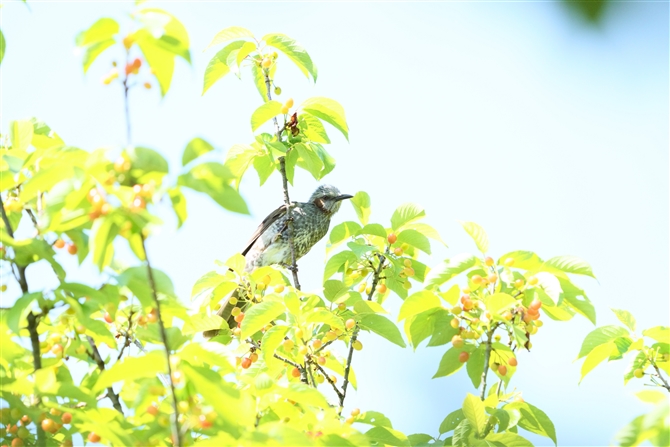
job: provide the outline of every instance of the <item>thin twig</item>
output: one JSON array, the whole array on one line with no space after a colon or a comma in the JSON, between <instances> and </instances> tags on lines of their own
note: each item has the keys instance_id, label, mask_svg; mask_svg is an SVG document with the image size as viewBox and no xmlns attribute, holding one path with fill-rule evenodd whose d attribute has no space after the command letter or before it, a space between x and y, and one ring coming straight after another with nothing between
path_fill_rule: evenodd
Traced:
<instances>
[{"instance_id":1,"label":"thin twig","mask_svg":"<svg viewBox=\"0 0 670 447\"><path fill-rule=\"evenodd\" d=\"M172 420L173 436L173 443L178 447L182 447L182 440L178 417L179 416L178 403L172 373L172 368L170 358L170 350L167 335L161 313L160 302L158 298L156 285L150 261L147 253L144 235L141 236L142 248L147 267L148 277L156 309L157 321L162 342L165 348L166 358L167 362L168 380L171 391L173 414Z\"/></svg>"},{"instance_id":2,"label":"thin twig","mask_svg":"<svg viewBox=\"0 0 670 447\"><path fill-rule=\"evenodd\" d=\"M93 338L91 336L87 336L87 339L91 347L92 351L89 355L96 363L100 371L105 371L105 365L104 361L101 356ZM111 400L114 408L122 414L123 414L123 410L120 402L118 394L116 394L111 386L107 388L107 397Z\"/></svg>"},{"instance_id":3,"label":"thin twig","mask_svg":"<svg viewBox=\"0 0 670 447\"><path fill-rule=\"evenodd\" d=\"M480 398L482 401L485 399L485 395L487 384L487 375L489 367L490 359L492 348L492 340L494 331L497 326L493 326L488 332L487 335L486 348L485 353L484 366L481 378L481 387Z\"/></svg>"},{"instance_id":4,"label":"thin twig","mask_svg":"<svg viewBox=\"0 0 670 447\"><path fill-rule=\"evenodd\" d=\"M132 141L131 136L131 123L129 109L129 90L131 86L128 85L128 76L127 74L123 81L124 97L124 104L126 124L126 128L127 146L130 146ZM128 64L128 52L126 52L126 64Z\"/></svg>"},{"instance_id":5,"label":"thin twig","mask_svg":"<svg viewBox=\"0 0 670 447\"><path fill-rule=\"evenodd\" d=\"M39 337L37 329L39 322L39 317L32 310L27 317L28 326L27 326L30 336L31 344L31 348L33 356L33 364L35 371L42 368ZM12 264L16 266L18 273L17 279L21 288L23 295L27 294L29 290L25 272L27 267L21 266L13 262ZM0 193L0 212L8 235L14 240L14 232L5 210L4 203ZM46 439L44 430L39 424L37 427L37 441L38 445L46 445ZM41 399L36 394L37 405L41 404Z\"/></svg>"},{"instance_id":6,"label":"thin twig","mask_svg":"<svg viewBox=\"0 0 670 447\"><path fill-rule=\"evenodd\" d=\"M663 383L661 386L667 390L669 393L670 391L670 386L665 378L663 377L659 368L655 362L651 363L656 372L658 377Z\"/></svg>"},{"instance_id":7,"label":"thin twig","mask_svg":"<svg viewBox=\"0 0 670 447\"><path fill-rule=\"evenodd\" d=\"M297 263L294 240L294 229L293 220L291 212L292 207L289 195L285 161L285 157L279 157L280 167L280 173L282 177L282 183L287 222L287 230L291 255L291 270L294 282L294 286L297 290L301 290L301 288L298 277L298 270ZM264 70L265 81L268 101L272 100L271 91L271 79L270 81L268 70ZM272 118L276 132L277 139L280 143L282 141L281 134L284 129L280 129L276 116Z\"/></svg>"},{"instance_id":8,"label":"thin twig","mask_svg":"<svg viewBox=\"0 0 670 447\"><path fill-rule=\"evenodd\" d=\"M313 363L319 371L326 379L330 384L337 395L341 403L342 401L343 403L344 397L341 391L337 388L336 384L332 381L330 377L322 367L317 363Z\"/></svg>"},{"instance_id":9,"label":"thin twig","mask_svg":"<svg viewBox=\"0 0 670 447\"><path fill-rule=\"evenodd\" d=\"M360 328L357 322L350 341L348 354L347 361L344 373L344 379L342 387L342 392L340 396L340 408L343 407L349 381L349 376L353 357L354 345L357 339ZM378 254L379 264L374 272L371 290L368 294L367 300L371 301L376 289L382 270L383 270L386 259L385 255ZM386 254L389 252L389 247L387 247Z\"/></svg>"},{"instance_id":10,"label":"thin twig","mask_svg":"<svg viewBox=\"0 0 670 447\"><path fill-rule=\"evenodd\" d=\"M294 362L275 353L276 354L273 354L274 357L294 367L299 369L302 373L303 368L298 364Z\"/></svg>"}]
</instances>

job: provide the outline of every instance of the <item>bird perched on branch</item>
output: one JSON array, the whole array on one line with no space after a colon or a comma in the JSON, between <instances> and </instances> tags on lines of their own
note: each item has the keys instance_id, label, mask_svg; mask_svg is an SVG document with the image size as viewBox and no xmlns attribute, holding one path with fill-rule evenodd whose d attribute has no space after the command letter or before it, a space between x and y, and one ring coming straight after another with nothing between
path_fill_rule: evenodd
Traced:
<instances>
[{"instance_id":1,"label":"bird perched on branch","mask_svg":"<svg viewBox=\"0 0 670 447\"><path fill-rule=\"evenodd\" d=\"M311 196L308 202L292 202L291 215L293 222L293 235L295 255L296 260L300 259L320 240L327 234L332 216L339 210L342 200L352 198L353 196L341 193L336 187L329 185L320 185ZM288 222L285 205L282 205L265 218L256 230L242 252L246 259L245 271L250 272L259 267L279 264L290 269L292 265L292 257L288 232ZM231 314L232 309L236 306L230 303L230 298L235 297L238 301L245 301L239 295L239 289L223 301L217 313L228 322L230 328L235 328L237 324ZM204 331L204 336L208 338L218 334L218 330Z\"/></svg>"}]
</instances>

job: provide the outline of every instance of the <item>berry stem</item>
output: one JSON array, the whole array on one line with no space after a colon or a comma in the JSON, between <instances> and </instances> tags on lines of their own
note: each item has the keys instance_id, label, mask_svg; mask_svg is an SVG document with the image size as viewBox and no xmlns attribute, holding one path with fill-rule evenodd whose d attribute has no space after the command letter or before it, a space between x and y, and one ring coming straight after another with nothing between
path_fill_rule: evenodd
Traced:
<instances>
[{"instance_id":1,"label":"berry stem","mask_svg":"<svg viewBox=\"0 0 670 447\"><path fill-rule=\"evenodd\" d=\"M105 370L105 363L101 356L93 338L87 335L87 339L92 349L92 351L89 355L95 362L101 372ZM107 388L107 396L112 402L114 408L122 414L123 414L123 410L119 400L119 396L114 391L111 386Z\"/></svg>"}]
</instances>

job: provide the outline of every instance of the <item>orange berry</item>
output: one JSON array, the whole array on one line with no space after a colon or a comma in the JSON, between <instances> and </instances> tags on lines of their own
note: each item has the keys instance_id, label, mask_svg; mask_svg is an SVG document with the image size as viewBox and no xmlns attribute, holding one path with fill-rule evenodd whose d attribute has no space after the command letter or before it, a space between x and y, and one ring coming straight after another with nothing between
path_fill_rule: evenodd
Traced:
<instances>
[{"instance_id":1,"label":"orange berry","mask_svg":"<svg viewBox=\"0 0 670 447\"><path fill-rule=\"evenodd\" d=\"M538 310L541 308L542 304L542 302L538 299L534 299L529 306L529 309Z\"/></svg>"},{"instance_id":2,"label":"orange berry","mask_svg":"<svg viewBox=\"0 0 670 447\"><path fill-rule=\"evenodd\" d=\"M325 365L326 363L326 358L323 356L321 356L317 358L317 363L320 365Z\"/></svg>"},{"instance_id":3,"label":"orange berry","mask_svg":"<svg viewBox=\"0 0 670 447\"><path fill-rule=\"evenodd\" d=\"M459 348L463 347L464 343L463 339L462 337L458 335L454 335L451 340L453 347L458 349Z\"/></svg>"},{"instance_id":4,"label":"orange berry","mask_svg":"<svg viewBox=\"0 0 670 447\"><path fill-rule=\"evenodd\" d=\"M72 414L68 412L67 412L62 415L61 420L63 424L70 424L72 420Z\"/></svg>"},{"instance_id":5,"label":"orange berry","mask_svg":"<svg viewBox=\"0 0 670 447\"><path fill-rule=\"evenodd\" d=\"M246 357L242 359L241 364L242 368L247 369L251 366L252 362L252 360L248 357Z\"/></svg>"},{"instance_id":6,"label":"orange berry","mask_svg":"<svg viewBox=\"0 0 670 447\"><path fill-rule=\"evenodd\" d=\"M59 237L54 243L54 247L60 249L64 247L65 246L65 242L61 239Z\"/></svg>"},{"instance_id":7,"label":"orange berry","mask_svg":"<svg viewBox=\"0 0 670 447\"><path fill-rule=\"evenodd\" d=\"M18 438L14 438L11 443L11 447L22 447L25 445L23 440L22 439L17 437Z\"/></svg>"},{"instance_id":8,"label":"orange berry","mask_svg":"<svg viewBox=\"0 0 670 447\"><path fill-rule=\"evenodd\" d=\"M56 425L54 421L52 419L46 418L41 423L41 428L45 431L49 432L54 429Z\"/></svg>"},{"instance_id":9,"label":"orange berry","mask_svg":"<svg viewBox=\"0 0 670 447\"><path fill-rule=\"evenodd\" d=\"M508 364L511 366L516 367L518 363L516 358L514 357L512 357L508 360Z\"/></svg>"},{"instance_id":10,"label":"orange berry","mask_svg":"<svg viewBox=\"0 0 670 447\"><path fill-rule=\"evenodd\" d=\"M489 266L493 266L494 264L494 260L490 257L486 257L485 260L485 265Z\"/></svg>"},{"instance_id":11,"label":"orange berry","mask_svg":"<svg viewBox=\"0 0 670 447\"><path fill-rule=\"evenodd\" d=\"M471 278L472 283L478 285L482 283L483 282L483 278L479 275L473 275Z\"/></svg>"},{"instance_id":12,"label":"orange berry","mask_svg":"<svg viewBox=\"0 0 670 447\"><path fill-rule=\"evenodd\" d=\"M393 244L397 241L397 237L394 233L390 233L387 237L387 240L389 244Z\"/></svg>"},{"instance_id":13,"label":"orange berry","mask_svg":"<svg viewBox=\"0 0 670 447\"><path fill-rule=\"evenodd\" d=\"M97 434L93 432L90 432L87 438L89 442L96 443L98 443L101 439L101 437Z\"/></svg>"},{"instance_id":14,"label":"orange berry","mask_svg":"<svg viewBox=\"0 0 670 447\"><path fill-rule=\"evenodd\" d=\"M70 243L69 245L68 243L67 249L68 253L73 255L77 253L78 249L76 245L74 243Z\"/></svg>"},{"instance_id":15,"label":"orange berry","mask_svg":"<svg viewBox=\"0 0 670 447\"><path fill-rule=\"evenodd\" d=\"M497 372L498 372L499 375L504 376L507 374L507 367L504 365L500 365Z\"/></svg>"},{"instance_id":16,"label":"orange berry","mask_svg":"<svg viewBox=\"0 0 670 447\"><path fill-rule=\"evenodd\" d=\"M244 312L240 312L239 314L234 317L234 319L237 323L241 323L243 320L245 316Z\"/></svg>"},{"instance_id":17,"label":"orange berry","mask_svg":"<svg viewBox=\"0 0 670 447\"><path fill-rule=\"evenodd\" d=\"M151 404L153 405L148 406L146 410L147 413L153 416L155 416L160 412L155 404Z\"/></svg>"},{"instance_id":18,"label":"orange berry","mask_svg":"<svg viewBox=\"0 0 670 447\"><path fill-rule=\"evenodd\" d=\"M255 353L251 353L249 357L252 363L255 363L258 359L258 354L254 352Z\"/></svg>"},{"instance_id":19,"label":"orange berry","mask_svg":"<svg viewBox=\"0 0 670 447\"><path fill-rule=\"evenodd\" d=\"M387 290L387 286L384 284L378 284L376 287L376 291L381 294L384 294Z\"/></svg>"},{"instance_id":20,"label":"orange berry","mask_svg":"<svg viewBox=\"0 0 670 447\"><path fill-rule=\"evenodd\" d=\"M263 68L267 69L271 67L272 64L272 60L271 59L266 57L266 58L263 59L261 63L262 68Z\"/></svg>"},{"instance_id":21,"label":"orange berry","mask_svg":"<svg viewBox=\"0 0 670 447\"><path fill-rule=\"evenodd\" d=\"M300 377L301 376L301 372L300 372L299 368L295 367L291 370L291 375L296 378Z\"/></svg>"},{"instance_id":22,"label":"orange berry","mask_svg":"<svg viewBox=\"0 0 670 447\"><path fill-rule=\"evenodd\" d=\"M346 328L348 329L352 329L356 324L355 320L353 319L348 319L345 324Z\"/></svg>"},{"instance_id":23,"label":"orange berry","mask_svg":"<svg viewBox=\"0 0 670 447\"><path fill-rule=\"evenodd\" d=\"M468 361L469 357L469 353L465 351L464 351L459 354L459 362L464 363Z\"/></svg>"},{"instance_id":24,"label":"orange berry","mask_svg":"<svg viewBox=\"0 0 670 447\"><path fill-rule=\"evenodd\" d=\"M403 255L403 251L402 249L398 247L399 248L395 248L394 251L393 251L396 256L401 256Z\"/></svg>"},{"instance_id":25,"label":"orange berry","mask_svg":"<svg viewBox=\"0 0 670 447\"><path fill-rule=\"evenodd\" d=\"M105 313L104 318L104 319L106 322L111 324L114 320L113 319L109 313Z\"/></svg>"}]
</instances>

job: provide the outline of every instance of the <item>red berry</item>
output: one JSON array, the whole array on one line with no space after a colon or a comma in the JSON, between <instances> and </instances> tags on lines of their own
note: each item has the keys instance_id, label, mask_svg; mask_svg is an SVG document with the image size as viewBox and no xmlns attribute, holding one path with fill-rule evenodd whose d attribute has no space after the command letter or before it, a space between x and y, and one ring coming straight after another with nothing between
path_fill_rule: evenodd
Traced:
<instances>
[{"instance_id":1,"label":"red berry","mask_svg":"<svg viewBox=\"0 0 670 447\"><path fill-rule=\"evenodd\" d=\"M101 439L101 437L97 434L94 432L90 432L87 438L89 442L98 443Z\"/></svg>"},{"instance_id":2,"label":"red berry","mask_svg":"<svg viewBox=\"0 0 670 447\"><path fill-rule=\"evenodd\" d=\"M70 424L72 420L72 414L68 412L67 412L62 415L61 420L63 424Z\"/></svg>"},{"instance_id":3,"label":"red berry","mask_svg":"<svg viewBox=\"0 0 670 447\"><path fill-rule=\"evenodd\" d=\"M68 243L67 249L68 253L72 254L72 255L76 254L78 250L76 245L74 243L70 243L69 245Z\"/></svg>"},{"instance_id":4,"label":"red berry","mask_svg":"<svg viewBox=\"0 0 670 447\"><path fill-rule=\"evenodd\" d=\"M469 357L469 353L465 351L464 351L459 354L459 362L464 363L468 361Z\"/></svg>"},{"instance_id":5,"label":"red berry","mask_svg":"<svg viewBox=\"0 0 670 447\"><path fill-rule=\"evenodd\" d=\"M244 357L246 358L242 359L241 364L242 368L247 369L251 366L252 362L252 360L248 357Z\"/></svg>"},{"instance_id":6,"label":"red berry","mask_svg":"<svg viewBox=\"0 0 670 447\"><path fill-rule=\"evenodd\" d=\"M387 239L390 244L394 244L397 240L397 236L393 233L390 233L387 238Z\"/></svg>"},{"instance_id":7,"label":"red berry","mask_svg":"<svg viewBox=\"0 0 670 447\"><path fill-rule=\"evenodd\" d=\"M301 375L301 374L300 370L296 367L294 367L291 371L291 375L296 378L300 377Z\"/></svg>"}]
</instances>

